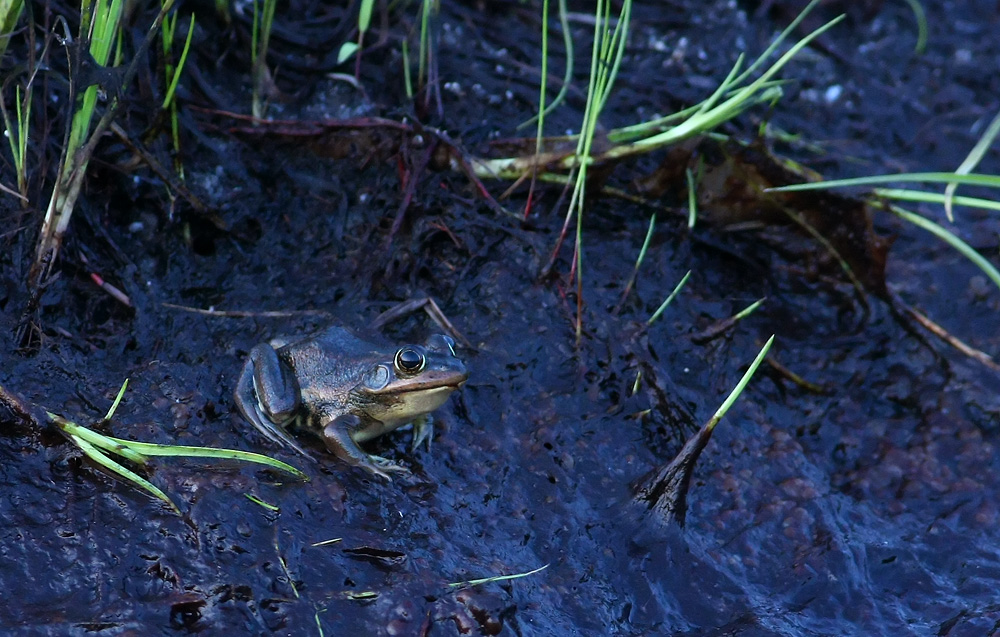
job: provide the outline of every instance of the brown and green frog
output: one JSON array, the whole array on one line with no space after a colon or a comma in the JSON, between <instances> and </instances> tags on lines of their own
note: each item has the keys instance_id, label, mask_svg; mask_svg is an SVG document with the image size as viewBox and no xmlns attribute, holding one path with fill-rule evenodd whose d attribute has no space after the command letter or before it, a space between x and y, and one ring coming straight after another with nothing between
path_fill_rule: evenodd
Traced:
<instances>
[{"instance_id":1,"label":"brown and green frog","mask_svg":"<svg viewBox=\"0 0 1000 637\"><path fill-rule=\"evenodd\" d=\"M363 340L342 327L331 327L313 336L285 344L275 341L257 345L251 351L235 388L235 402L243 416L268 438L306 453L284 429L292 425L315 432L322 437L328 450L346 462L386 478L393 472L408 472L405 468L386 459L367 454L359 444L409 423L414 424L414 449L432 432L429 414L441 406L469 378L465 365L455 354L453 339L444 335L433 335L422 345L410 344L388 349Z\"/></svg>"}]
</instances>

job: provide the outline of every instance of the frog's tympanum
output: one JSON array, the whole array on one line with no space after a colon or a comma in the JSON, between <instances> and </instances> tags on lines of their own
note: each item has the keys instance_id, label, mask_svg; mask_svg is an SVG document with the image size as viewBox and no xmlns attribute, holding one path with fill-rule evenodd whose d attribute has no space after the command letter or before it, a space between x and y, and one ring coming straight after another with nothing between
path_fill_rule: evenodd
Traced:
<instances>
[{"instance_id":1,"label":"frog's tympanum","mask_svg":"<svg viewBox=\"0 0 1000 637\"><path fill-rule=\"evenodd\" d=\"M261 343L252 349L243 369L235 391L235 402L244 417L269 438L306 453L283 429L290 424L317 432L331 452L347 462L387 478L389 472L407 472L404 468L388 460L365 453L358 444L409 423L414 423L414 449L432 432L429 415L468 379L467 369L454 352L454 340L444 335L432 335L424 345L406 345L388 350L357 338L344 328L332 327L312 337L282 345Z\"/></svg>"}]
</instances>

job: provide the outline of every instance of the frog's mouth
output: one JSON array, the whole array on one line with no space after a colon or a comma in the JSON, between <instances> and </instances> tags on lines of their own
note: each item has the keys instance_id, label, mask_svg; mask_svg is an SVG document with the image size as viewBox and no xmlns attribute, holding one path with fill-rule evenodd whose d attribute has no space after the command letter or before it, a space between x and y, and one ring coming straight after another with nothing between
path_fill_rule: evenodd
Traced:
<instances>
[{"instance_id":1,"label":"frog's mouth","mask_svg":"<svg viewBox=\"0 0 1000 637\"><path fill-rule=\"evenodd\" d=\"M439 372L424 372L418 378L404 379L397 379L394 383L378 392L380 394L396 394L401 395L425 392L430 393L442 392L449 393L456 390L464 385L468 378L468 373Z\"/></svg>"}]
</instances>

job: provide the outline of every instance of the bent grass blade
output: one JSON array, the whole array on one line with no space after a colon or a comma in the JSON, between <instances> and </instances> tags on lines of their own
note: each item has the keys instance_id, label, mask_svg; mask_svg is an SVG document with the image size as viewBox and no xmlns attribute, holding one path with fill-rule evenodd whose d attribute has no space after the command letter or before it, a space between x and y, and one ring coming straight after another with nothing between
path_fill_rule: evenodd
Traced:
<instances>
[{"instance_id":1,"label":"bent grass blade","mask_svg":"<svg viewBox=\"0 0 1000 637\"><path fill-rule=\"evenodd\" d=\"M222 448L170 445L138 442L104 435L70 421L57 414L46 411L47 417L61 429L91 460L136 486L148 492L170 506L177 514L181 512L164 492L144 478L110 458L106 453L114 454L140 465L146 465L151 457L182 457L200 459L213 459L234 460L264 465L292 475L299 479L308 481L308 476L293 466L261 454ZM110 420L120 404L128 384L126 378L104 420Z\"/></svg>"},{"instance_id":2,"label":"bent grass blade","mask_svg":"<svg viewBox=\"0 0 1000 637\"><path fill-rule=\"evenodd\" d=\"M968 174L978 165L982 158L992 145L1000 131L1000 112L998 112L981 137L974 146L967 157L956 170L955 174ZM944 204L947 218L950 222L954 222L952 210L952 203L958 184L952 182L946 187Z\"/></svg>"},{"instance_id":3,"label":"bent grass blade","mask_svg":"<svg viewBox=\"0 0 1000 637\"><path fill-rule=\"evenodd\" d=\"M177 514L181 514L180 510L164 492L144 478L106 456L97 448L86 440L78 436L70 434L70 438L92 461L138 486L166 504Z\"/></svg>"},{"instance_id":4,"label":"bent grass blade","mask_svg":"<svg viewBox=\"0 0 1000 637\"><path fill-rule=\"evenodd\" d=\"M929 172L874 176L819 182L812 182L767 189L766 192L793 192L895 183L933 183L973 185L990 188L1000 188L1000 175ZM986 259L964 241L946 228L922 216L891 204L888 209L898 217L934 235L947 243L972 262L1000 289L1000 272ZM1000 203L990 200L902 189L874 189L873 194L892 200L947 204L949 199L957 204L989 210L1000 210Z\"/></svg>"}]
</instances>

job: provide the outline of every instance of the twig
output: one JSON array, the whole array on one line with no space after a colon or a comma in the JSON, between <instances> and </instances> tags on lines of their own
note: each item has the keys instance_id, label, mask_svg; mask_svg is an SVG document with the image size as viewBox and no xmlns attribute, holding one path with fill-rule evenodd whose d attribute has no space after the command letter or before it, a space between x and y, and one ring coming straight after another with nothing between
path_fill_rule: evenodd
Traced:
<instances>
[{"instance_id":1,"label":"twig","mask_svg":"<svg viewBox=\"0 0 1000 637\"><path fill-rule=\"evenodd\" d=\"M163 302L162 306L168 308L209 316L217 317L238 318L285 318L297 316L316 316L331 317L331 313L321 310L299 310L277 311L250 311L205 309Z\"/></svg>"},{"instance_id":2,"label":"twig","mask_svg":"<svg viewBox=\"0 0 1000 637\"><path fill-rule=\"evenodd\" d=\"M989 355L963 342L925 315L896 298L895 301L906 314L926 329L966 356L975 360L995 371L1000 371L1000 365Z\"/></svg>"}]
</instances>

